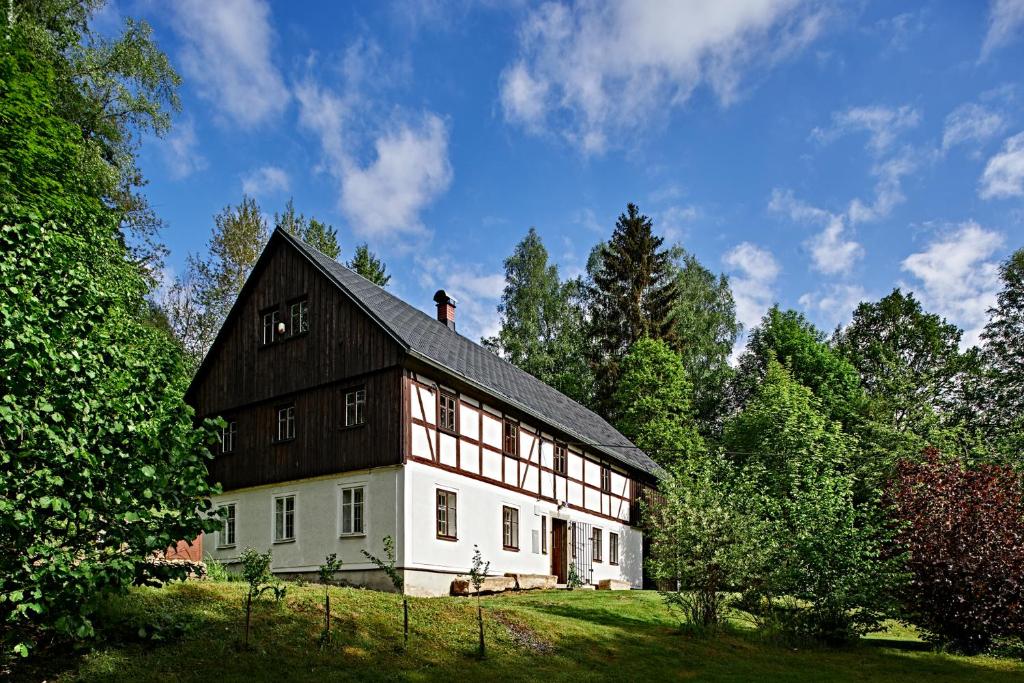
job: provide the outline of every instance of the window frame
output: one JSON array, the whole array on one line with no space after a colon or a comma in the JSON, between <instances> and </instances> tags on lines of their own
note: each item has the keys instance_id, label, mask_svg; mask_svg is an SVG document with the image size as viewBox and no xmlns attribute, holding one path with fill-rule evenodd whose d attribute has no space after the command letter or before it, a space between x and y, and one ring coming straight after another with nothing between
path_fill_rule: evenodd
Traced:
<instances>
[{"instance_id":1,"label":"window frame","mask_svg":"<svg viewBox=\"0 0 1024 683\"><path fill-rule=\"evenodd\" d=\"M309 333L309 310L308 297L304 295L288 302L287 306L288 320L288 338L293 338ZM299 307L298 313L299 327L300 329L296 331L295 326L295 307Z\"/></svg>"},{"instance_id":2,"label":"window frame","mask_svg":"<svg viewBox=\"0 0 1024 683\"><path fill-rule=\"evenodd\" d=\"M295 542L297 538L297 493L284 493L273 496L272 513L272 540L273 544L282 544ZM278 501L284 501L284 505L282 509L282 536L278 536ZM291 535L287 534L289 520L291 524ZM291 509L289 512L287 502L291 500Z\"/></svg>"},{"instance_id":3,"label":"window frame","mask_svg":"<svg viewBox=\"0 0 1024 683\"><path fill-rule=\"evenodd\" d=\"M519 543L519 508L514 506L502 505L502 527L503 549L507 551L519 552L520 548Z\"/></svg>"},{"instance_id":4,"label":"window frame","mask_svg":"<svg viewBox=\"0 0 1024 683\"><path fill-rule=\"evenodd\" d=\"M519 433L520 427L519 423L511 418L505 417L503 421L503 428L502 451L503 455L518 457L519 445ZM512 446L511 451L509 448L509 442L511 438ZM511 427L511 434L508 432Z\"/></svg>"},{"instance_id":5,"label":"window frame","mask_svg":"<svg viewBox=\"0 0 1024 683\"><path fill-rule=\"evenodd\" d=\"M280 404L276 407L275 434L274 443L284 443L294 441L297 435L297 413L295 404L294 402L286 404ZM282 412L287 413L284 420L285 430L285 436L281 436Z\"/></svg>"},{"instance_id":6,"label":"window frame","mask_svg":"<svg viewBox=\"0 0 1024 683\"><path fill-rule=\"evenodd\" d=\"M552 463L552 469L554 473L563 476L567 476L568 454L568 445L555 442Z\"/></svg>"},{"instance_id":7,"label":"window frame","mask_svg":"<svg viewBox=\"0 0 1024 683\"><path fill-rule=\"evenodd\" d=\"M591 528L591 551L592 561L595 563L603 563L603 530L597 526Z\"/></svg>"},{"instance_id":8,"label":"window frame","mask_svg":"<svg viewBox=\"0 0 1024 683\"><path fill-rule=\"evenodd\" d=\"M238 431L237 426L237 420L224 418L222 417L226 423L225 427L221 428L220 433L220 454L231 454L235 452Z\"/></svg>"},{"instance_id":9,"label":"window frame","mask_svg":"<svg viewBox=\"0 0 1024 683\"><path fill-rule=\"evenodd\" d=\"M601 463L600 482L600 488L602 493L611 493L611 467L605 463Z\"/></svg>"},{"instance_id":10,"label":"window frame","mask_svg":"<svg viewBox=\"0 0 1024 683\"><path fill-rule=\"evenodd\" d=\"M434 504L436 537L441 540L452 541L458 541L457 519L458 515L458 492L438 487L435 491ZM441 515L442 509L445 513L444 526L444 533L442 533L441 526L442 522ZM444 499L444 506L442 507L442 495Z\"/></svg>"},{"instance_id":11,"label":"window frame","mask_svg":"<svg viewBox=\"0 0 1024 683\"><path fill-rule=\"evenodd\" d=\"M438 390L438 428L443 432L454 434L458 434L459 418L459 398L457 394L443 390ZM451 426L444 420L444 415L450 410ZM445 400L451 401L451 408L445 408Z\"/></svg>"},{"instance_id":12,"label":"window frame","mask_svg":"<svg viewBox=\"0 0 1024 683\"><path fill-rule=\"evenodd\" d=\"M343 428L349 428L359 427L366 424L366 413L367 391L365 385L361 385L345 391L344 398L344 411ZM354 409L355 415L355 420L350 423L349 419L350 397L352 397L352 401L351 405Z\"/></svg>"},{"instance_id":13,"label":"window frame","mask_svg":"<svg viewBox=\"0 0 1024 683\"><path fill-rule=\"evenodd\" d=\"M345 538L352 537L363 537L367 535L366 512L366 483L360 483L339 484L339 537ZM350 530L345 531L345 511L346 507L345 498L345 493L351 493L351 499L348 505L351 509ZM358 515L360 528L356 530L355 526L357 505L359 511ZM355 491L359 491L359 502L355 500Z\"/></svg>"},{"instance_id":14,"label":"window frame","mask_svg":"<svg viewBox=\"0 0 1024 683\"><path fill-rule=\"evenodd\" d=\"M547 515L541 515L541 555L548 555L547 523Z\"/></svg>"},{"instance_id":15,"label":"window frame","mask_svg":"<svg viewBox=\"0 0 1024 683\"><path fill-rule=\"evenodd\" d=\"M609 532L609 564L613 566L619 566L619 534L616 532Z\"/></svg>"},{"instance_id":16,"label":"window frame","mask_svg":"<svg viewBox=\"0 0 1024 683\"><path fill-rule=\"evenodd\" d=\"M277 325L281 322L280 315L280 306L276 305L261 310L259 314L261 347L267 347L272 345L279 341L280 337L277 332ZM268 341L267 337L267 332L270 329L270 337ZM269 327L267 319L269 315L270 323Z\"/></svg>"},{"instance_id":17,"label":"window frame","mask_svg":"<svg viewBox=\"0 0 1024 683\"><path fill-rule=\"evenodd\" d=\"M226 549L236 547L237 541L237 501L228 501L217 505L218 511L222 509L228 509L230 513L222 518L223 524L222 528L217 532L217 549ZM227 539L227 530L230 528L231 539Z\"/></svg>"}]
</instances>

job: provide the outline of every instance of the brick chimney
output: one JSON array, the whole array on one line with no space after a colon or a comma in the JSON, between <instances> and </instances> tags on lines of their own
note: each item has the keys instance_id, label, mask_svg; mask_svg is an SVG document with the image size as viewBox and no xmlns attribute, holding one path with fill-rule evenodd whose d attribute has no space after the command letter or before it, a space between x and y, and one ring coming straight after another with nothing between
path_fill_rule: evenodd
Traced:
<instances>
[{"instance_id":1,"label":"brick chimney","mask_svg":"<svg viewBox=\"0 0 1024 683\"><path fill-rule=\"evenodd\" d=\"M437 305L437 319L454 332L456 328L455 323L455 310L457 301L446 293L442 288L436 292L433 298Z\"/></svg>"}]
</instances>

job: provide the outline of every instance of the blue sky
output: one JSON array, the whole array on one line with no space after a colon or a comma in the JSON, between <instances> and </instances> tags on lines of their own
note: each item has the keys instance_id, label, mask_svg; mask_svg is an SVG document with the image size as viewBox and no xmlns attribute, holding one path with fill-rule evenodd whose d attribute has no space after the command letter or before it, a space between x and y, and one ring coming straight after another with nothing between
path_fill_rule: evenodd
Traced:
<instances>
[{"instance_id":1,"label":"blue sky","mask_svg":"<svg viewBox=\"0 0 1024 683\"><path fill-rule=\"evenodd\" d=\"M773 302L800 309L826 330L844 322L858 300L879 298L897 285L912 289L928 307L961 325L973 341L997 289L996 264L1024 242L1024 0L913 3L780 0L521 4L500 2L270 3L259 0L184 0L169 4L118 0L97 19L115 23L122 14L146 17L184 80L182 111L169 137L144 141L141 163L151 181L147 195L168 224L169 272L180 272L187 253L204 249L215 212L249 192L270 216L293 196L298 209L339 227L344 259L364 240L385 259L394 276L392 290L428 312L434 289L445 286L459 299L459 330L472 337L495 332L504 258L531 225L536 227L565 275L580 273L592 244L610 235L616 217L630 200L654 218L658 232L692 252L709 268L730 274L741 319L749 328Z\"/></svg>"}]
</instances>

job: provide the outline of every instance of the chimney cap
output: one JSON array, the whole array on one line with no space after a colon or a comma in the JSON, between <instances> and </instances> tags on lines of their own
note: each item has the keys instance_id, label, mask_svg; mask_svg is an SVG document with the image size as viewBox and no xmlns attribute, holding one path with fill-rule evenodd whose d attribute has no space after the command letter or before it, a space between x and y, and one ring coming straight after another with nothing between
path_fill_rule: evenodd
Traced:
<instances>
[{"instance_id":1,"label":"chimney cap","mask_svg":"<svg viewBox=\"0 0 1024 683\"><path fill-rule=\"evenodd\" d=\"M447 294L447 293L444 289L440 289L434 294L433 301L439 304L449 304L453 306L457 305L457 300Z\"/></svg>"}]
</instances>

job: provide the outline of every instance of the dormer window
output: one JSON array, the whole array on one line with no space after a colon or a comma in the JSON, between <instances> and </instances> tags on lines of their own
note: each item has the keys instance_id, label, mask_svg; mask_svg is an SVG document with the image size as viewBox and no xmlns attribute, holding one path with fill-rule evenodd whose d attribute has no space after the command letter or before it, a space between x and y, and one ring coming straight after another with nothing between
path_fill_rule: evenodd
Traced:
<instances>
[{"instance_id":1,"label":"dormer window","mask_svg":"<svg viewBox=\"0 0 1024 683\"><path fill-rule=\"evenodd\" d=\"M309 327L308 314L308 299L302 299L289 304L290 335L293 336L307 332Z\"/></svg>"}]
</instances>

